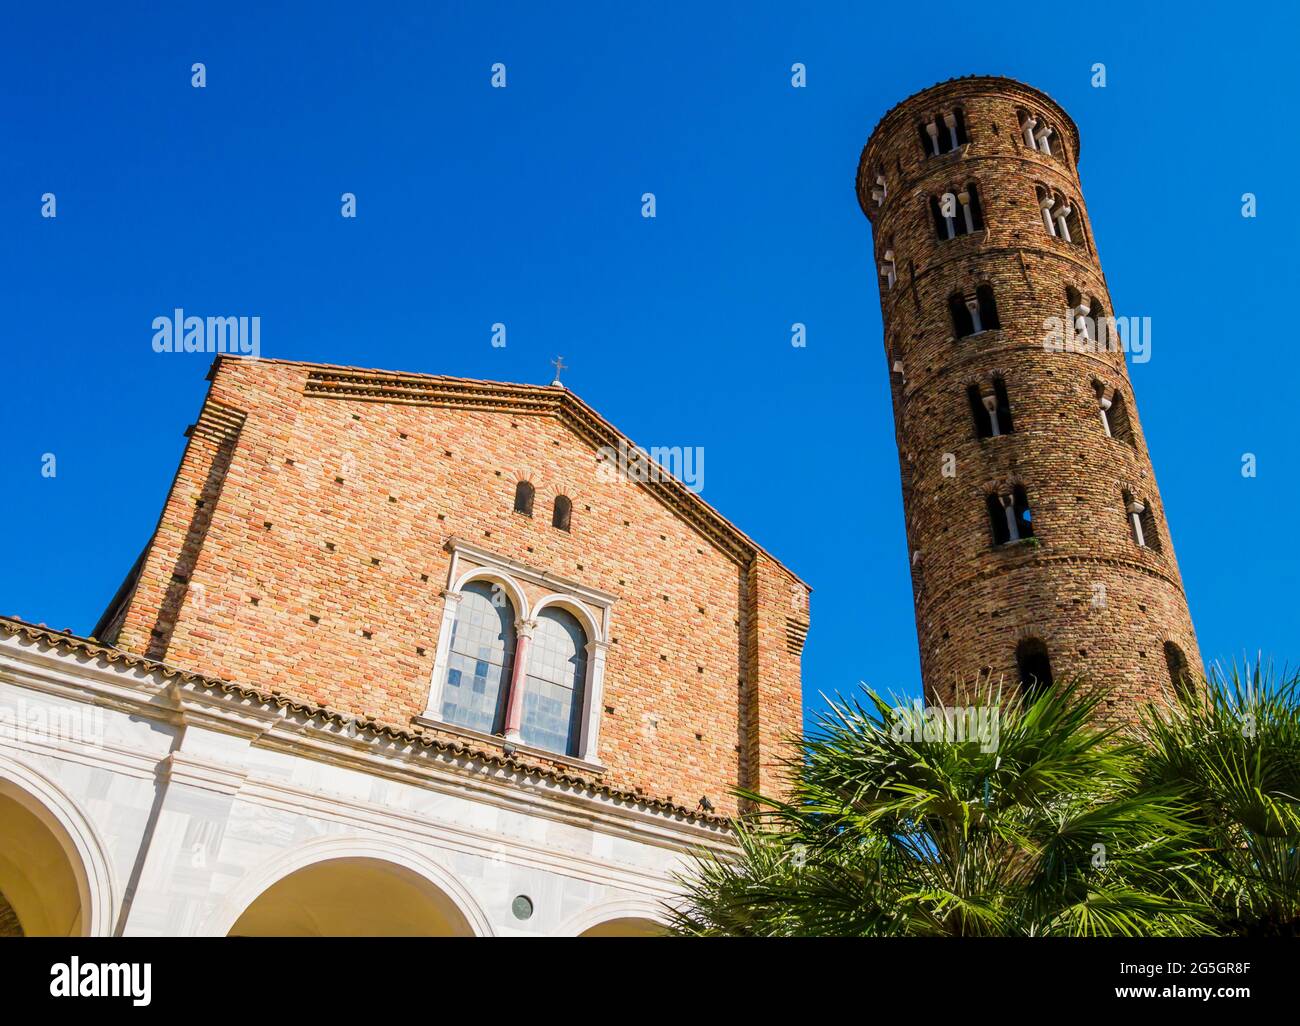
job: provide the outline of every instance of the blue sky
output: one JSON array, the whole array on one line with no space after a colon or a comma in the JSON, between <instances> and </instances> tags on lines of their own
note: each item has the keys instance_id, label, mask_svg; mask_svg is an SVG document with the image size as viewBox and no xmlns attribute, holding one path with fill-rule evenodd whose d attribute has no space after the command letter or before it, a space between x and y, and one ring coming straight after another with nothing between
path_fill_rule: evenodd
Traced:
<instances>
[{"instance_id":1,"label":"blue sky","mask_svg":"<svg viewBox=\"0 0 1300 1026\"><path fill-rule=\"evenodd\" d=\"M852 193L858 153L883 112L910 93L957 74L1007 74L1050 92L1081 126L1083 187L1116 308L1153 318L1153 359L1130 370L1204 656L1223 659L1259 648L1295 663L1300 494L1295 399L1300 363L1292 303L1296 300L1297 18L1282 7L1143 14L1134 3L1089 5L1085 16L1058 19L1040 4L926 5L925 14L874 4L674 4L643 11L530 4L376 4L136 5L127 11L55 4L9 8L0 48L5 140L0 148L0 296L4 333L0 612L88 632L152 530L207 383L208 355L156 355L151 320L172 310L261 316L264 356L543 383L562 352L569 386L642 445L704 446L705 497L816 588L804 667L807 698L867 682L883 690L920 691L899 485L868 227ZM1258 218L1240 217L1242 193L1258 195ZM790 88L790 65L807 65L807 89ZM341 193L357 195L358 218L340 217ZM507 65L507 89L489 87L492 63ZM807 324L807 348L790 346L791 323ZM644 191L656 193L657 218L639 216ZM190 87L193 62L206 63L207 88ZM57 195L57 219L39 216L45 192ZM490 346L492 323L507 324L507 347ZM1106 63L1107 88L1089 85L1093 63ZM1256 454L1258 477L1242 477L1242 454ZM41 476L43 453L57 456L57 477Z\"/></svg>"}]
</instances>

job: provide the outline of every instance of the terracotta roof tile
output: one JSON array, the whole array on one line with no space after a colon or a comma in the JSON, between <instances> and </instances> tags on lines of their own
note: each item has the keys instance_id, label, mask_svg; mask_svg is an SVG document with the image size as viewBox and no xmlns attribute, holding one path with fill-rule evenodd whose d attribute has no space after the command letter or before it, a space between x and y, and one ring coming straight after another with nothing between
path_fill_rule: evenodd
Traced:
<instances>
[{"instance_id":1,"label":"terracotta roof tile","mask_svg":"<svg viewBox=\"0 0 1300 1026\"><path fill-rule=\"evenodd\" d=\"M344 727L353 726L358 733L472 759L483 764L547 780L619 802L634 804L702 824L725 827L731 822L727 817L696 810L662 799L636 793L555 767L518 758L377 721L373 716L351 717L333 710L288 698L276 690L267 691L223 680L157 661L101 643L97 639L80 637L68 630L58 631L12 617L0 617L0 632L83 655L157 674L169 680L175 679L277 707L310 718L322 718Z\"/></svg>"}]
</instances>

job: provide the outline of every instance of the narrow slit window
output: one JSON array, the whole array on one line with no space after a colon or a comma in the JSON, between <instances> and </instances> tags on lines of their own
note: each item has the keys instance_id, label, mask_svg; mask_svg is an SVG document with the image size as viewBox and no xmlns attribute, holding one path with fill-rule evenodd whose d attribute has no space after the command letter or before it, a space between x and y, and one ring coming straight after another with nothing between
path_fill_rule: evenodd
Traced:
<instances>
[{"instance_id":1,"label":"narrow slit window","mask_svg":"<svg viewBox=\"0 0 1300 1026\"><path fill-rule=\"evenodd\" d=\"M555 499L553 510L552 527L568 532L570 528L572 507L572 502L567 496L559 495Z\"/></svg>"},{"instance_id":2,"label":"narrow slit window","mask_svg":"<svg viewBox=\"0 0 1300 1026\"><path fill-rule=\"evenodd\" d=\"M535 495L535 487L529 482L521 479L516 486L514 504L514 511L532 517Z\"/></svg>"}]
</instances>

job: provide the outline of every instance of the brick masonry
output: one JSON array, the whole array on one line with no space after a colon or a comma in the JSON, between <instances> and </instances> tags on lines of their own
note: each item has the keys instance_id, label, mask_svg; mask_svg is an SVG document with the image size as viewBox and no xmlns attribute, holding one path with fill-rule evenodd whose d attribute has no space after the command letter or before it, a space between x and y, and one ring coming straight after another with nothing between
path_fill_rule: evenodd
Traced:
<instances>
[{"instance_id":1,"label":"brick masonry","mask_svg":"<svg viewBox=\"0 0 1300 1026\"><path fill-rule=\"evenodd\" d=\"M800 728L800 651L808 623L806 589L796 577L698 498L679 486L603 480L595 451L621 436L565 388L511 385L280 362L220 359L156 531L137 572L97 630L120 647L180 666L406 728L426 708L448 577L448 540L458 538L510 561L615 595L606 668L599 753L607 784L692 807L706 794L722 814L735 810L731 788L771 789L782 738ZM533 517L514 512L515 487L524 478L537 487ZM561 493L574 501L570 532L551 526L552 502Z\"/></svg>"},{"instance_id":2,"label":"brick masonry","mask_svg":"<svg viewBox=\"0 0 1300 1026\"><path fill-rule=\"evenodd\" d=\"M1067 316L1066 288L1101 299L1107 312L1117 314L1110 300L1078 179L1079 132L1066 112L1044 93L1006 78L973 77L936 85L903 101L882 118L862 153L857 180L858 203L871 221L877 267L892 247L898 276L893 287L879 277L887 366L892 390L923 677L928 694L951 702L959 686L986 676L1014 683L1018 639L1035 636L1046 644L1056 679L1078 672L1110 689L1105 712L1123 719L1139 701L1170 693L1165 644L1172 641L1194 669L1201 661L1170 537L1122 352L1047 352L1044 319ZM1036 543L995 546L985 500L987 493L1018 484L1027 491ZM976 182L985 228L941 241L929 199ZM986 283L993 287L1001 328L956 339L947 298ZM979 439L967 395L968 385L987 386L996 375L1005 380L1014 432ZM931 156L921 142L925 123L961 108L968 141L951 152ZM1072 243L1048 234L1036 199L1039 187L1065 197L1077 213ZM1152 508L1161 550L1139 547L1130 531L1122 496L1125 490ZM1108 395L1123 391L1134 444L1106 435L1099 411L1097 385ZM1054 127L1052 155L1027 147L1019 126L1024 111ZM879 174L888 183L883 206L871 197Z\"/></svg>"}]
</instances>

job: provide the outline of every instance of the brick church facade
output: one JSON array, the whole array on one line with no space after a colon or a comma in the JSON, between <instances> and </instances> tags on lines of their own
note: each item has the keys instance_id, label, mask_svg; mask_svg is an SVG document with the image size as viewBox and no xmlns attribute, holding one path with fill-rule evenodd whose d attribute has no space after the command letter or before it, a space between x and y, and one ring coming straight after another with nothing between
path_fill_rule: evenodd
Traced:
<instances>
[{"instance_id":1,"label":"brick church facade","mask_svg":"<svg viewBox=\"0 0 1300 1026\"><path fill-rule=\"evenodd\" d=\"M609 467L610 454L636 447L564 386L529 386L276 361L220 358L153 537L90 639L0 619L0 686L28 686L21 700L91 726L92 740L51 739L13 760L0 748L1 798L38 849L37 819L74 855L77 899L44 901L51 932L150 934L273 933L633 934L657 929L690 849L724 845L736 787L772 789L782 741L801 726L800 653L809 622L806 585L673 476Z\"/></svg>"}]
</instances>

